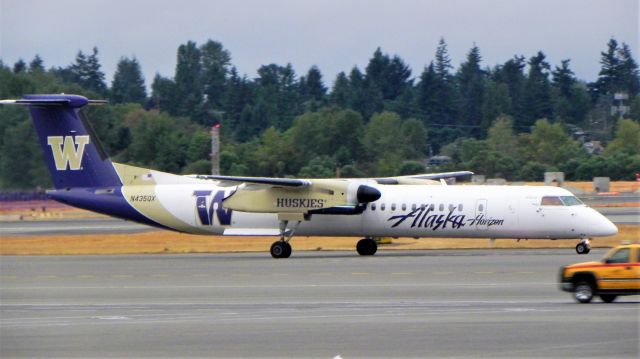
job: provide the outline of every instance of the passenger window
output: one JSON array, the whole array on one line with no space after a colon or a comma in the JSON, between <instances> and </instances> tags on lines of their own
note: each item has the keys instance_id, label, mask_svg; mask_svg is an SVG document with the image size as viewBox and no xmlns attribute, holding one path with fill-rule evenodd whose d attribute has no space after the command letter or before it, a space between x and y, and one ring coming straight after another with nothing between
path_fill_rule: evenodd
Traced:
<instances>
[{"instance_id":1,"label":"passenger window","mask_svg":"<svg viewBox=\"0 0 640 359\"><path fill-rule=\"evenodd\" d=\"M385 205L383 202L380 206L380 210L383 211L385 210Z\"/></svg>"},{"instance_id":2,"label":"passenger window","mask_svg":"<svg viewBox=\"0 0 640 359\"><path fill-rule=\"evenodd\" d=\"M483 212L484 210L484 206L483 204L479 204L478 206L478 210L479 212Z\"/></svg>"},{"instance_id":3,"label":"passenger window","mask_svg":"<svg viewBox=\"0 0 640 359\"><path fill-rule=\"evenodd\" d=\"M371 210L374 211L376 210L376 205L377 204L373 203L371 205Z\"/></svg>"},{"instance_id":4,"label":"passenger window","mask_svg":"<svg viewBox=\"0 0 640 359\"><path fill-rule=\"evenodd\" d=\"M403 203L401 207L404 212L406 209L406 204Z\"/></svg>"},{"instance_id":5,"label":"passenger window","mask_svg":"<svg viewBox=\"0 0 640 359\"><path fill-rule=\"evenodd\" d=\"M464 205L460 204L458 206L458 211L461 212L463 211L463 206Z\"/></svg>"},{"instance_id":6,"label":"passenger window","mask_svg":"<svg viewBox=\"0 0 640 359\"><path fill-rule=\"evenodd\" d=\"M623 248L621 249L620 249L612 255L606 260L606 263L629 263L630 257L630 249L628 248Z\"/></svg>"},{"instance_id":7,"label":"passenger window","mask_svg":"<svg viewBox=\"0 0 640 359\"><path fill-rule=\"evenodd\" d=\"M544 196L541 201L541 205L544 206L562 206L564 205L560 198L561 197L553 196Z\"/></svg>"},{"instance_id":8,"label":"passenger window","mask_svg":"<svg viewBox=\"0 0 640 359\"><path fill-rule=\"evenodd\" d=\"M412 210L416 210L417 206L415 203L411 205L413 206L412 207L411 206Z\"/></svg>"},{"instance_id":9,"label":"passenger window","mask_svg":"<svg viewBox=\"0 0 640 359\"><path fill-rule=\"evenodd\" d=\"M456 207L454 206L456 205L450 204L449 207L449 211L452 212L454 211Z\"/></svg>"},{"instance_id":10,"label":"passenger window","mask_svg":"<svg viewBox=\"0 0 640 359\"><path fill-rule=\"evenodd\" d=\"M391 205L391 211L395 211L396 209L396 205L397 204L393 203Z\"/></svg>"},{"instance_id":11,"label":"passenger window","mask_svg":"<svg viewBox=\"0 0 640 359\"><path fill-rule=\"evenodd\" d=\"M444 204L440 204L439 207L439 211L444 211Z\"/></svg>"}]
</instances>

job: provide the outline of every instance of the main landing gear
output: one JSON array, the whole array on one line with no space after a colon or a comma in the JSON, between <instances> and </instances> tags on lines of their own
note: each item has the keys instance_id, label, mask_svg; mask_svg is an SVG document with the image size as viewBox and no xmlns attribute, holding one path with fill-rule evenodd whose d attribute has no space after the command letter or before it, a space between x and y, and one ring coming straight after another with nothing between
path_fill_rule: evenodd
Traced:
<instances>
[{"instance_id":1,"label":"main landing gear","mask_svg":"<svg viewBox=\"0 0 640 359\"><path fill-rule=\"evenodd\" d=\"M370 237L366 237L358 241L356 248L359 255L368 256L373 255L376 253L377 249L377 243L374 239Z\"/></svg>"},{"instance_id":2,"label":"main landing gear","mask_svg":"<svg viewBox=\"0 0 640 359\"><path fill-rule=\"evenodd\" d=\"M588 239L583 239L576 245L575 249L578 254L588 254L590 251L591 247Z\"/></svg>"},{"instance_id":3,"label":"main landing gear","mask_svg":"<svg viewBox=\"0 0 640 359\"><path fill-rule=\"evenodd\" d=\"M280 240L276 241L271 245L270 252L273 258L289 258L292 253L292 248L289 242L293 235L300 225L301 221L296 221L295 225L291 229L287 229L289 222L288 220L280 220ZM378 245L374 238L370 237L366 237L360 240L359 240L356 247L358 254L365 256L369 256L374 255L377 251Z\"/></svg>"},{"instance_id":4,"label":"main landing gear","mask_svg":"<svg viewBox=\"0 0 640 359\"><path fill-rule=\"evenodd\" d=\"M297 221L293 228L287 231L287 228L289 221L287 220L280 220L280 239L272 244L270 250L272 257L277 259L284 258L289 258L292 253L292 248L289 242L295 232L300 225L301 221Z\"/></svg>"}]
</instances>

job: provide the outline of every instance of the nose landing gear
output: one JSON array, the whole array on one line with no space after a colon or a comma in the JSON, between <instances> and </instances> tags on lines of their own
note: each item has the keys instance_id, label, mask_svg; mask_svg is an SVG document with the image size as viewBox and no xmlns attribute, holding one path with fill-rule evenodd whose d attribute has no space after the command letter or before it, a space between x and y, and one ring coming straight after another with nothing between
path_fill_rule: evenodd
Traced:
<instances>
[{"instance_id":1,"label":"nose landing gear","mask_svg":"<svg viewBox=\"0 0 640 359\"><path fill-rule=\"evenodd\" d=\"M589 239L583 239L576 245L575 249L578 254L588 254L590 251L591 247L589 241Z\"/></svg>"}]
</instances>

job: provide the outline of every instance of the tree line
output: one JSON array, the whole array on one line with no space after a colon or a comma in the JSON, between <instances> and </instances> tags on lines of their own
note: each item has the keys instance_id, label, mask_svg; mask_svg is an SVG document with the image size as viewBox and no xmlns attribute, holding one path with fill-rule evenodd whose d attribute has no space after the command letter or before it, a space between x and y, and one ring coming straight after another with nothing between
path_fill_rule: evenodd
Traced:
<instances>
[{"instance_id":1,"label":"tree line","mask_svg":"<svg viewBox=\"0 0 640 359\"><path fill-rule=\"evenodd\" d=\"M366 67L338 73L329 89L317 65L298 77L291 65L268 64L260 67L255 78L239 74L223 44L210 40L200 45L190 41L177 47L177 66L173 77L154 76L148 94L140 63L134 58L121 57L110 85L105 78L96 47L89 53L79 52L70 66L45 68L43 59L37 55L28 63L20 59L12 67L0 61L0 98L9 98L31 93L73 93L110 100L110 106L88 108L88 116L105 147L115 160L178 173L208 173L210 169L208 127L222 124L221 170L228 175L327 177L387 176L437 170L467 169L490 176L500 176L512 180L536 180L547 170L564 170L569 179L584 179L604 175L617 179L631 179L640 168L640 75L628 45L611 38L600 56L601 67L597 81L590 83L577 79L567 59L552 67L541 50L529 58L517 55L493 67L483 66L480 48L474 45L458 68L453 67L444 38L440 40L432 60L416 76L402 58L376 49ZM27 188L50 185L33 129L25 110L2 106L0 110L0 185L4 188ZM616 93L628 94L626 120L613 111ZM427 169L425 159L435 154L449 155L453 162ZM582 131L605 147L603 151L587 147L575 137Z\"/></svg>"}]
</instances>

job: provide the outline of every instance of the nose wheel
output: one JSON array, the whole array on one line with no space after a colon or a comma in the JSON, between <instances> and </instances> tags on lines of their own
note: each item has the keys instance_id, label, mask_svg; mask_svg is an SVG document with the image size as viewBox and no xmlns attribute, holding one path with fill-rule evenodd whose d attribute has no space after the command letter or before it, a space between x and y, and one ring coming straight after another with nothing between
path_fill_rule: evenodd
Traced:
<instances>
[{"instance_id":1,"label":"nose wheel","mask_svg":"<svg viewBox=\"0 0 640 359\"><path fill-rule=\"evenodd\" d=\"M578 254L588 254L590 251L591 247L588 239L583 239L581 242L576 245L575 249Z\"/></svg>"}]
</instances>

